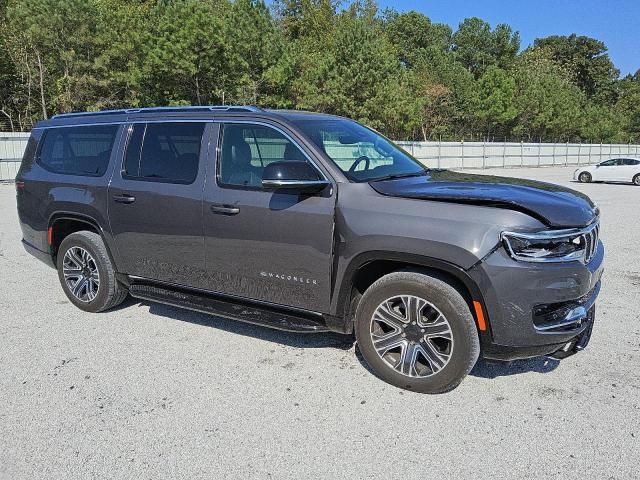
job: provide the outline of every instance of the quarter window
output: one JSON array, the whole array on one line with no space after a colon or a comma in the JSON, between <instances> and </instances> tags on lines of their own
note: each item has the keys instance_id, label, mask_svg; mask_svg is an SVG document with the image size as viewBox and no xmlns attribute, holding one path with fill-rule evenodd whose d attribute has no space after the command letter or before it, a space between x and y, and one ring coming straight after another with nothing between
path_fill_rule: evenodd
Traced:
<instances>
[{"instance_id":1,"label":"quarter window","mask_svg":"<svg viewBox=\"0 0 640 480\"><path fill-rule=\"evenodd\" d=\"M52 128L46 131L39 150L38 163L48 170L57 173L82 176L102 176L106 172L118 129L118 125L97 125L93 126L70 127Z\"/></svg>"},{"instance_id":2,"label":"quarter window","mask_svg":"<svg viewBox=\"0 0 640 480\"><path fill-rule=\"evenodd\" d=\"M135 124L130 134L123 165L123 176L132 179L173 183L192 183L197 176L202 139L205 123L167 123Z\"/></svg>"},{"instance_id":3,"label":"quarter window","mask_svg":"<svg viewBox=\"0 0 640 480\"><path fill-rule=\"evenodd\" d=\"M243 124L225 124L223 128L221 150L218 173L219 183L223 185L257 188L262 188L262 174L265 166L272 162L291 161L308 161L297 145L275 129L259 125Z\"/></svg>"}]
</instances>

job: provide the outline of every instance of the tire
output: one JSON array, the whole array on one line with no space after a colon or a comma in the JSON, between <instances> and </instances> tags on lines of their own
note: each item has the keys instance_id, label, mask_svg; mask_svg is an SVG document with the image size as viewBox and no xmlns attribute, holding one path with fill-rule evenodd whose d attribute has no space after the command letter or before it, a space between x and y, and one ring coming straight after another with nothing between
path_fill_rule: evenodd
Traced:
<instances>
[{"instance_id":1,"label":"tire","mask_svg":"<svg viewBox=\"0 0 640 480\"><path fill-rule=\"evenodd\" d=\"M367 289L357 307L355 322L355 332L358 346L364 359L374 373L383 380L397 387L422 393L443 393L455 389L474 366L479 356L480 345L476 326L468 304L455 288L437 275L429 275L413 272L395 272L382 277ZM402 362L402 358L409 358L405 352L413 352L412 358L416 359L414 367ZM399 342L399 346L389 349L386 353L381 354L388 346ZM398 322L400 316L404 325L392 326L393 322ZM420 312L409 317L406 311ZM430 360L424 355L431 352ZM432 355L435 347L437 355ZM385 323L392 318L391 324ZM416 318L417 325L412 324ZM447 357L446 362L441 359Z\"/></svg>"},{"instance_id":2,"label":"tire","mask_svg":"<svg viewBox=\"0 0 640 480\"><path fill-rule=\"evenodd\" d=\"M70 301L80 309L89 312L99 312L107 310L121 304L128 295L127 289L116 280L115 271L101 236L91 231L80 231L69 235L63 240L58 250L57 261L58 276L63 290ZM78 287L75 294L73 287ZM85 284L80 283L84 278Z\"/></svg>"},{"instance_id":3,"label":"tire","mask_svg":"<svg viewBox=\"0 0 640 480\"><path fill-rule=\"evenodd\" d=\"M586 172L581 172L578 178L581 183L589 183L592 181L592 177L590 173Z\"/></svg>"},{"instance_id":4,"label":"tire","mask_svg":"<svg viewBox=\"0 0 640 480\"><path fill-rule=\"evenodd\" d=\"M634 176L633 180L632 180L634 185L639 186L640 186L640 174L638 174Z\"/></svg>"}]
</instances>

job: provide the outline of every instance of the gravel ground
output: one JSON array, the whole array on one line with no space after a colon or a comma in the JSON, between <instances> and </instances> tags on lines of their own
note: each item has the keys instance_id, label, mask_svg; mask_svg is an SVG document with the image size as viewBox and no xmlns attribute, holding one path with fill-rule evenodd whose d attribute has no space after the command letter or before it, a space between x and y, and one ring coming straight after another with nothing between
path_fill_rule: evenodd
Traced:
<instances>
[{"instance_id":1,"label":"gravel ground","mask_svg":"<svg viewBox=\"0 0 640 480\"><path fill-rule=\"evenodd\" d=\"M0 184L0 479L158 478L433 478L638 478L640 459L640 256L640 188L627 185L569 183L572 168L541 169L495 170L490 173L541 179L571 186L590 195L602 208L602 237L607 247L606 273L599 303L598 321L588 349L561 362L540 359L504 365L479 364L458 389L446 395L430 396L401 391L376 379L360 363L348 338L333 334L295 335L241 324L170 307L130 300L113 312L91 315L74 308L61 291L55 272L25 253L21 246L13 186Z\"/></svg>"}]
</instances>

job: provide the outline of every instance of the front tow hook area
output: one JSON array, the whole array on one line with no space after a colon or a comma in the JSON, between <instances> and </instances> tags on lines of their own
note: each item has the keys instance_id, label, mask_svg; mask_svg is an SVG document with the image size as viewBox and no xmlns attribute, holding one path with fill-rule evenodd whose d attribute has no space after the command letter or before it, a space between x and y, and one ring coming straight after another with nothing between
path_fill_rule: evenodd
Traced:
<instances>
[{"instance_id":1,"label":"front tow hook area","mask_svg":"<svg viewBox=\"0 0 640 480\"><path fill-rule=\"evenodd\" d=\"M573 355L585 349L590 341L591 336L595 319L595 306L590 309L587 319L588 323L587 328L579 335L567 343L557 351L546 356L557 359L563 359Z\"/></svg>"}]
</instances>

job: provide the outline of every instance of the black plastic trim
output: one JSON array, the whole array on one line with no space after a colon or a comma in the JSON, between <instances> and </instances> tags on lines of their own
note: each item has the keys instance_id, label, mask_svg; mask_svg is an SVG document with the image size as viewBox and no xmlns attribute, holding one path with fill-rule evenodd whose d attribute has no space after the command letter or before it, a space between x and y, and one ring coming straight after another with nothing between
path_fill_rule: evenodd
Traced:
<instances>
[{"instance_id":1,"label":"black plastic trim","mask_svg":"<svg viewBox=\"0 0 640 480\"><path fill-rule=\"evenodd\" d=\"M321 316L309 315L251 301L232 300L228 297L181 287L171 287L153 282L132 278L133 282L129 287L129 291L132 296L137 298L161 303L214 315L229 319L291 332L306 333L313 333L330 331Z\"/></svg>"},{"instance_id":2,"label":"black plastic trim","mask_svg":"<svg viewBox=\"0 0 640 480\"><path fill-rule=\"evenodd\" d=\"M445 261L429 257L413 254L389 251L371 251L362 253L354 258L348 266L343 276L338 295L336 315L342 318L344 323L343 332L351 331L350 324L352 320L349 316L350 309L349 307L353 283L356 273L367 264L376 261L393 261L413 266L427 268L443 272L450 275L460 282L467 289L473 300L480 302L483 309L488 328L485 332L478 330L482 344L490 344L491 336L490 322L482 293L477 285L462 268ZM474 308L470 304L471 312Z\"/></svg>"}]
</instances>

